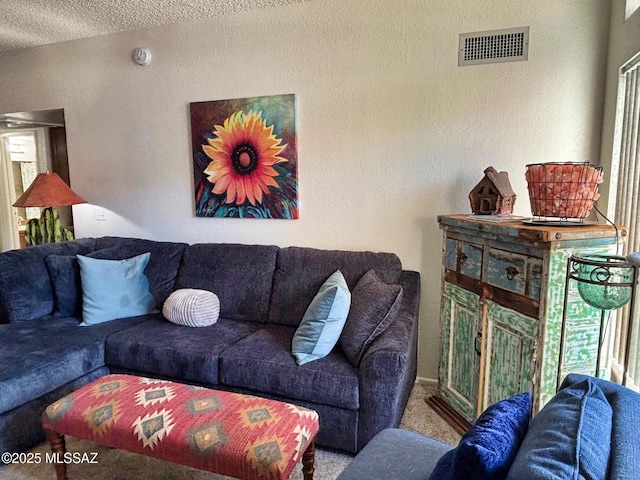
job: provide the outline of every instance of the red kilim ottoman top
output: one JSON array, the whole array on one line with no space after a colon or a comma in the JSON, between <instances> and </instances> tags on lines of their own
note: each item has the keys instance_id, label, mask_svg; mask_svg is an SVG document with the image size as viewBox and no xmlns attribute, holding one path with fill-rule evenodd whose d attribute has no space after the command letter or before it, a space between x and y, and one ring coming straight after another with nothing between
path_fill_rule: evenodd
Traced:
<instances>
[{"instance_id":1,"label":"red kilim ottoman top","mask_svg":"<svg viewBox=\"0 0 640 480\"><path fill-rule=\"evenodd\" d=\"M103 377L62 398L48 407L43 414L43 426L55 432L146 455L241 479L286 479L319 429L318 416L315 411L273 400L165 381L127 375L114 374Z\"/></svg>"}]
</instances>

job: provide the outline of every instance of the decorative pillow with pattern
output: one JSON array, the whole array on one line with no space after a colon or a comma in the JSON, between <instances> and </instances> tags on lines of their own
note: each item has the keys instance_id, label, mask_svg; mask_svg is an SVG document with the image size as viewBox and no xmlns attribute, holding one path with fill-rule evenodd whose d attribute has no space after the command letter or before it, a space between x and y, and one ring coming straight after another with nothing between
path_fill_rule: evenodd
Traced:
<instances>
[{"instance_id":1,"label":"decorative pillow with pattern","mask_svg":"<svg viewBox=\"0 0 640 480\"><path fill-rule=\"evenodd\" d=\"M215 293L206 290L185 288L186 289L179 289L170 294L163 306L162 312L165 318L174 324L192 327L200 327L209 326L215 324L219 318L220 308L220 304L219 299Z\"/></svg>"}]
</instances>

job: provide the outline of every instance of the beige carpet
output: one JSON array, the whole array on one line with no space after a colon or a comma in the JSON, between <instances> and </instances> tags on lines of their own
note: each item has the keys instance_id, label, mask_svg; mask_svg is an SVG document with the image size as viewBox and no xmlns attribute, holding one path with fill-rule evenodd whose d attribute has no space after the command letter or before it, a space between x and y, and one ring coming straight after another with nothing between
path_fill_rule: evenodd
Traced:
<instances>
[{"instance_id":1,"label":"beige carpet","mask_svg":"<svg viewBox=\"0 0 640 480\"><path fill-rule=\"evenodd\" d=\"M68 465L69 479L88 480L221 480L229 478L126 452L101 446L67 436L67 452L97 452L96 464ZM416 385L413 390L400 427L437 438L454 445L458 443L460 436L433 411L424 401L426 396L436 392L433 386ZM352 459L351 455L322 448L316 450L316 469L314 480L334 480ZM46 480L55 479L54 469L52 465L42 463L38 465L15 464L0 467L0 480ZM50 451L47 444L41 444L30 451L40 454L41 458L45 459L45 453ZM297 466L289 480L302 480L301 468Z\"/></svg>"}]
</instances>

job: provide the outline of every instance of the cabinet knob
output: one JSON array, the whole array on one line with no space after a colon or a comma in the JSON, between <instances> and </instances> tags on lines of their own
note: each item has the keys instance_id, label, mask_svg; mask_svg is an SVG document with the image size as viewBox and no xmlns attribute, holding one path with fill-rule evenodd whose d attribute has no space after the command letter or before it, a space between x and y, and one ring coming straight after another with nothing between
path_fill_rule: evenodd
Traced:
<instances>
[{"instance_id":1,"label":"cabinet knob","mask_svg":"<svg viewBox=\"0 0 640 480\"><path fill-rule=\"evenodd\" d=\"M512 280L520 273L518 269L516 267L512 266L511 266L507 268L506 267L507 278L508 280Z\"/></svg>"},{"instance_id":2,"label":"cabinet knob","mask_svg":"<svg viewBox=\"0 0 640 480\"><path fill-rule=\"evenodd\" d=\"M464 263L468 258L468 257L464 252L460 252L458 255L458 259L460 264Z\"/></svg>"}]
</instances>

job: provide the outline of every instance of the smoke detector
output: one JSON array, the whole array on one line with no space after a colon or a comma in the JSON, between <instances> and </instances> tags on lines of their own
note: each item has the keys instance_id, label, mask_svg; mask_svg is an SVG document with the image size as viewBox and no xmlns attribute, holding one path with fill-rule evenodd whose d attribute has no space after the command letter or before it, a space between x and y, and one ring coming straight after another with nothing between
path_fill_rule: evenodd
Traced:
<instances>
[{"instance_id":1,"label":"smoke detector","mask_svg":"<svg viewBox=\"0 0 640 480\"><path fill-rule=\"evenodd\" d=\"M149 65L151 61L152 56L150 50L147 48L136 48L133 53L133 59L138 65L145 66Z\"/></svg>"}]
</instances>

